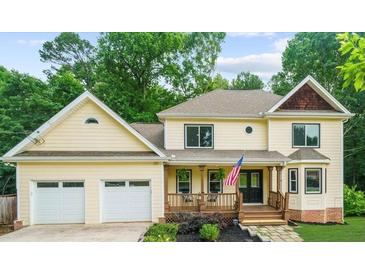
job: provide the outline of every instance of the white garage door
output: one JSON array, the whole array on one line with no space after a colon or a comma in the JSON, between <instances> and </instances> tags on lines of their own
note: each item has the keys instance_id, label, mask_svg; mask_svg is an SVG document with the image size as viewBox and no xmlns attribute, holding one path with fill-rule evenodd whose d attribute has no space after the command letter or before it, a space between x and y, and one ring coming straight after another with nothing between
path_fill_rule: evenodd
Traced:
<instances>
[{"instance_id":1,"label":"white garage door","mask_svg":"<svg viewBox=\"0 0 365 274\"><path fill-rule=\"evenodd\" d=\"M84 211L84 182L37 182L35 186L34 197L34 224L48 224L71 223L84 223L85 216Z\"/></svg>"},{"instance_id":2,"label":"white garage door","mask_svg":"<svg viewBox=\"0 0 365 274\"><path fill-rule=\"evenodd\" d=\"M106 181L102 183L102 222L115 222L138 221L151 221L151 196L150 181L131 181Z\"/></svg>"}]
</instances>

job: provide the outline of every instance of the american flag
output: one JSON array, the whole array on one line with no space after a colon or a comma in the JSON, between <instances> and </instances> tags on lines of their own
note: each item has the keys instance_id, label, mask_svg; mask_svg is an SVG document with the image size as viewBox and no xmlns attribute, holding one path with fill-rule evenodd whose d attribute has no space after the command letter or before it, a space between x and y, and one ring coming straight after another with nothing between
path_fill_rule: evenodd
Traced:
<instances>
[{"instance_id":1,"label":"american flag","mask_svg":"<svg viewBox=\"0 0 365 274\"><path fill-rule=\"evenodd\" d=\"M241 157L235 165L224 182L225 185L234 185L236 182L240 172L241 167L243 160L243 156L241 156Z\"/></svg>"}]
</instances>

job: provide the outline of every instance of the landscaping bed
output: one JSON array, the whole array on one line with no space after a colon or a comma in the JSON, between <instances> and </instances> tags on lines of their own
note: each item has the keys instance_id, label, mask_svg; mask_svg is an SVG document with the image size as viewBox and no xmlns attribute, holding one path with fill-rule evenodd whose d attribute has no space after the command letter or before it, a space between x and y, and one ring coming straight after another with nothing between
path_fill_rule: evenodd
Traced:
<instances>
[{"instance_id":1,"label":"landscaping bed","mask_svg":"<svg viewBox=\"0 0 365 274\"><path fill-rule=\"evenodd\" d=\"M235 223L226 219L220 214L205 215L184 213L177 216L177 223L161 224L156 224L149 228L149 229L144 236L144 241L147 242L204 242L258 242L261 240L257 237L251 237L247 231L240 228L237 221Z\"/></svg>"},{"instance_id":2,"label":"landscaping bed","mask_svg":"<svg viewBox=\"0 0 365 274\"><path fill-rule=\"evenodd\" d=\"M249 234L247 230L243 230L237 225L235 226L231 225L222 230L221 230L219 238L218 237L217 242L260 242L260 240L257 236L252 238ZM200 242L204 241L200 238L200 236L199 232L192 232L194 233L184 234L177 234L177 242Z\"/></svg>"}]
</instances>

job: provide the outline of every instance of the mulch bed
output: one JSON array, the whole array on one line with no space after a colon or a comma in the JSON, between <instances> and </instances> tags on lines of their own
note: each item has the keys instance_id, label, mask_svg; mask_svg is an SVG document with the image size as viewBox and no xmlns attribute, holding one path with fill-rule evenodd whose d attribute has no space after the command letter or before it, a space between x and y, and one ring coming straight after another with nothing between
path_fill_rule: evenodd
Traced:
<instances>
[{"instance_id":1,"label":"mulch bed","mask_svg":"<svg viewBox=\"0 0 365 274\"><path fill-rule=\"evenodd\" d=\"M260 239L256 237L251 238L249 234L246 230L244 231L238 226L229 226L221 231L220 234L220 238L219 236L218 242L260 242ZM183 234L178 234L177 237L177 242L200 242L202 241L199 236L199 232L195 232L197 233Z\"/></svg>"}]
</instances>

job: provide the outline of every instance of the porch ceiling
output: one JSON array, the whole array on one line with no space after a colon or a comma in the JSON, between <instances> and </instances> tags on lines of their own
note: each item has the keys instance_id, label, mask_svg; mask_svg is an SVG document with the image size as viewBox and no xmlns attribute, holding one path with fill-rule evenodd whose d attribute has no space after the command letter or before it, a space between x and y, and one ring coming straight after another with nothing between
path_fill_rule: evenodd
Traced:
<instances>
[{"instance_id":1,"label":"porch ceiling","mask_svg":"<svg viewBox=\"0 0 365 274\"><path fill-rule=\"evenodd\" d=\"M276 151L258 150L224 150L202 149L186 149L184 150L165 150L164 152L166 156L170 158L170 164L190 163L209 164L217 163L230 165L236 163L239 158L244 154L244 162L247 164L269 165L284 164L287 162L291 161L291 159L287 157Z\"/></svg>"}]
</instances>

